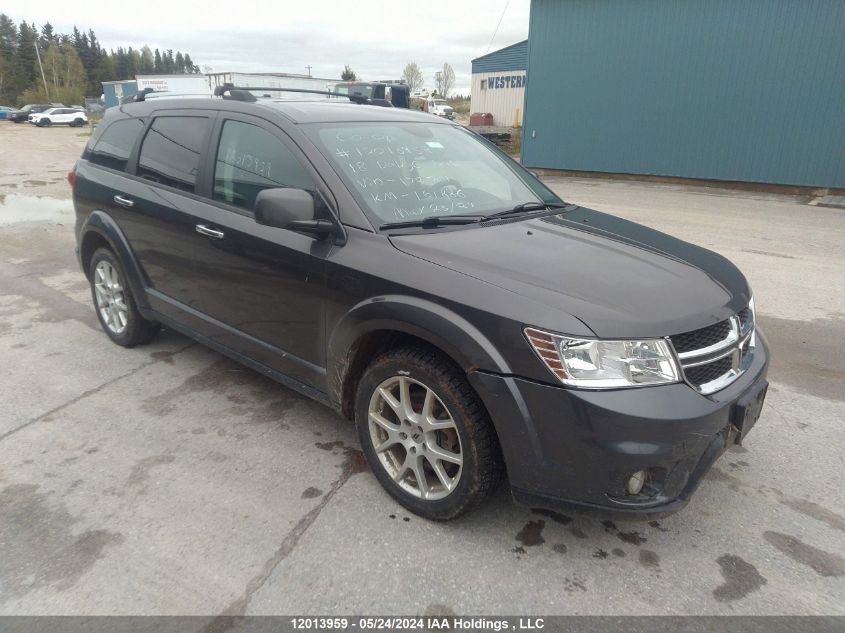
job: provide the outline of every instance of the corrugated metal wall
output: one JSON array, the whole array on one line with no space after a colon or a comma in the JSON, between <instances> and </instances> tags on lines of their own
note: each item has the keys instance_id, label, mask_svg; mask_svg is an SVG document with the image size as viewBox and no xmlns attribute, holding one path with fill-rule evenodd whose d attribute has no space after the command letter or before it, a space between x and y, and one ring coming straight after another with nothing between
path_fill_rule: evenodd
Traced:
<instances>
[{"instance_id":1,"label":"corrugated metal wall","mask_svg":"<svg viewBox=\"0 0 845 633\"><path fill-rule=\"evenodd\" d=\"M521 125L525 91L524 87L510 87L516 83L524 85L525 71L508 71L507 73L499 72L472 74L470 113L492 113L494 117L494 125L506 126ZM502 87L493 87L489 85L491 78L495 85ZM509 82L504 81L505 76L509 78ZM485 88L481 89L483 81ZM517 82L513 80L518 77Z\"/></svg>"},{"instance_id":2,"label":"corrugated metal wall","mask_svg":"<svg viewBox=\"0 0 845 633\"><path fill-rule=\"evenodd\" d=\"M845 187L845 0L532 0L529 36L527 96L522 161L528 166L573 170L660 175L708 179L835 187Z\"/></svg>"},{"instance_id":3,"label":"corrugated metal wall","mask_svg":"<svg viewBox=\"0 0 845 633\"><path fill-rule=\"evenodd\" d=\"M472 60L472 74L500 71L517 70L526 70L528 40L525 40L492 52L478 58Z\"/></svg>"}]
</instances>

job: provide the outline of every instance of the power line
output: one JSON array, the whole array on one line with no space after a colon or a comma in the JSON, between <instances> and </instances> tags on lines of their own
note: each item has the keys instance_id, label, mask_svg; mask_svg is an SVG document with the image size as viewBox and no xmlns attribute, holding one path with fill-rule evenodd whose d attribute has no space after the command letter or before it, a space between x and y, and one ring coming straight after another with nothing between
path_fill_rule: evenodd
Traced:
<instances>
[{"instance_id":1,"label":"power line","mask_svg":"<svg viewBox=\"0 0 845 633\"><path fill-rule=\"evenodd\" d=\"M506 0L504 8L501 14L495 30L488 46L487 50L485 54L488 53L490 49L501 24L504 16L509 6L510 0Z\"/></svg>"}]
</instances>

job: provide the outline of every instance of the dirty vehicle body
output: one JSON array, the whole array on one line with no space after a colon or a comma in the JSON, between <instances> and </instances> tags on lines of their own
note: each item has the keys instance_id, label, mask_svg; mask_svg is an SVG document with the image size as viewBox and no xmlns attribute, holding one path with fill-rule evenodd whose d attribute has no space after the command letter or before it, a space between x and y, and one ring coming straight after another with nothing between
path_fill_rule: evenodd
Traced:
<instances>
[{"instance_id":1,"label":"dirty vehicle body","mask_svg":"<svg viewBox=\"0 0 845 633\"><path fill-rule=\"evenodd\" d=\"M262 100L256 103L213 99L155 99L110 109L69 178L73 186L78 251L104 331L119 345L146 343L163 323L335 409L356 422L364 452L378 480L404 507L432 519L451 519L481 501L505 475L517 501L546 507L573 506L647 515L680 509L721 452L744 437L757 419L766 389L767 347L756 325L751 291L741 272L720 255L625 220L563 202L536 178L490 144L448 121L410 110L341 103Z\"/></svg>"}]
</instances>

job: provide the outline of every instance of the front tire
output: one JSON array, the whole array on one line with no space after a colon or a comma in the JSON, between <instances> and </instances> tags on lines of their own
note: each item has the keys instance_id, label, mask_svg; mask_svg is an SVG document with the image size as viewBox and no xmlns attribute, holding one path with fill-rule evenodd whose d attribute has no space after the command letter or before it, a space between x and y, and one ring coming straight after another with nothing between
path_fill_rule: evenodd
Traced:
<instances>
[{"instance_id":1,"label":"front tire","mask_svg":"<svg viewBox=\"0 0 845 633\"><path fill-rule=\"evenodd\" d=\"M71 126L74 127L80 127L84 125L84 121L81 119L77 118L72 122Z\"/></svg>"},{"instance_id":2,"label":"front tire","mask_svg":"<svg viewBox=\"0 0 845 633\"><path fill-rule=\"evenodd\" d=\"M129 348L150 342L159 329L159 324L146 320L138 311L136 302L128 285L122 264L111 250L103 247L94 252L89 267L92 296L97 316L104 331L112 341L121 346Z\"/></svg>"},{"instance_id":3,"label":"front tire","mask_svg":"<svg viewBox=\"0 0 845 633\"><path fill-rule=\"evenodd\" d=\"M406 347L388 351L374 360L360 380L356 401L356 424L363 451L376 477L389 494L411 512L432 520L450 520L480 504L501 481L503 469L498 440L486 410L461 370L450 360L432 349L423 347Z\"/></svg>"}]
</instances>

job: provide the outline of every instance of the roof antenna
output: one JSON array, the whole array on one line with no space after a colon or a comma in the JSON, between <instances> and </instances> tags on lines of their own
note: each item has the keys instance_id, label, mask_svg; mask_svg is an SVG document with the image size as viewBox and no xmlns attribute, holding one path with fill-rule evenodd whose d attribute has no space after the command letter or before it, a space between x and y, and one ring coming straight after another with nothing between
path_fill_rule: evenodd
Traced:
<instances>
[{"instance_id":1,"label":"roof antenna","mask_svg":"<svg viewBox=\"0 0 845 633\"><path fill-rule=\"evenodd\" d=\"M494 39L497 33L502 22L504 16L509 6L510 0L507 0L501 15L500 16L498 23L488 46L486 53L489 53L491 47Z\"/></svg>"}]
</instances>

